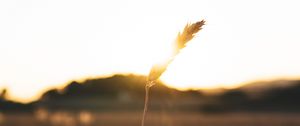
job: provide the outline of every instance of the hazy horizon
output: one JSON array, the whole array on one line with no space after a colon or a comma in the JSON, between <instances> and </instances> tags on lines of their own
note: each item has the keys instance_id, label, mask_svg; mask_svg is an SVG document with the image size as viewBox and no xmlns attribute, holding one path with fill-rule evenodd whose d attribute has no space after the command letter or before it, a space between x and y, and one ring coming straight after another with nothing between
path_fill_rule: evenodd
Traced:
<instances>
[{"instance_id":1,"label":"hazy horizon","mask_svg":"<svg viewBox=\"0 0 300 126\"><path fill-rule=\"evenodd\" d=\"M57 89L62 90L67 86L73 82L83 83L89 80L113 78L113 77L118 76L130 77L133 76L135 77L140 76L146 77L145 75L129 73L118 73L109 75L101 76L93 76L82 78L81 78L70 80L60 84L54 84L48 87L46 87L38 92L32 97L24 99L12 96L11 94L11 90L9 88L5 87L0 87L0 92L2 89L6 89L7 91L7 98L8 100L12 100L18 102L24 103L28 103L32 102L41 98L42 94L43 94L48 91L53 89ZM291 81L300 80L300 78L274 78L276 79L261 80L257 80L251 81L241 84L239 84L239 86L232 88L221 88L223 87L217 88L211 88L206 89L202 88L180 88L172 86L167 84L161 80L158 81L158 83L162 83L164 85L169 88L174 89L181 91L199 90L200 91L204 93L205 92L207 92L209 94L218 94L224 91L234 89L238 89L244 86L253 87L254 89L256 88L263 87L268 86L266 87L272 88L268 83L268 82L285 81ZM289 83L281 83L281 86L285 86L285 84L289 85ZM259 86L256 84L261 84L261 86ZM263 84L268 84L264 86ZM101 89L98 90L101 91ZM277 86L279 85L274 85Z\"/></svg>"},{"instance_id":2,"label":"hazy horizon","mask_svg":"<svg viewBox=\"0 0 300 126\"><path fill-rule=\"evenodd\" d=\"M19 0L0 2L0 89L8 88L13 99L25 100L35 97L43 90L53 87L61 86L72 80L79 80L91 77L108 76L117 73L129 73L147 75L152 65L165 58L171 51L171 46L178 32L182 30L186 23L192 23L203 19L207 21L206 25L179 55L160 79L168 85L179 89L194 88L210 89L215 88L233 88L245 83L260 80L268 80L284 78L300 78L300 59L298 58L300 42L299 32L300 26L298 13L300 9L297 1L213 1L206 0L200 1L196 0L184 1L140 1L136 0L124 1L115 0L106 2L93 0L84 2L83 1L35 0L27 1Z\"/></svg>"}]
</instances>

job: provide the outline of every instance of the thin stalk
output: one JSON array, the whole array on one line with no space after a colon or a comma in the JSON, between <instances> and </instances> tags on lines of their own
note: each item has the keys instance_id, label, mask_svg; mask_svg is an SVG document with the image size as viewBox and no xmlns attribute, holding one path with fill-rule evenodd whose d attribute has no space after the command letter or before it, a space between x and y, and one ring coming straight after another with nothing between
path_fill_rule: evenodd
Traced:
<instances>
[{"instance_id":1,"label":"thin stalk","mask_svg":"<svg viewBox=\"0 0 300 126\"><path fill-rule=\"evenodd\" d=\"M144 108L143 113L141 126L144 126L147 112L148 108L149 96L149 92L151 85L152 87L151 82L147 82L146 86L145 87L145 97Z\"/></svg>"}]
</instances>

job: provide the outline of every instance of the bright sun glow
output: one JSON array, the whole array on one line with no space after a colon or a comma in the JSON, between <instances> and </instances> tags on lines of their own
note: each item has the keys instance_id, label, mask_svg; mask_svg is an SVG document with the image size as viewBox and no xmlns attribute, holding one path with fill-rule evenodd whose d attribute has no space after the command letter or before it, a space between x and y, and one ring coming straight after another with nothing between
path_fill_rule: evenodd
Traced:
<instances>
[{"instance_id":1,"label":"bright sun glow","mask_svg":"<svg viewBox=\"0 0 300 126\"><path fill-rule=\"evenodd\" d=\"M38 97L40 93L49 88L60 86L71 80L79 80L89 77L107 76L116 73L133 73L147 75L152 65L166 58L171 53L171 46L178 32L184 27L187 22L193 22L205 19L207 24L178 56L161 78L165 82L170 86L181 89L192 88L218 88L222 87L231 88L236 87L242 83L259 79L274 79L278 77L300 77L300 60L298 54L300 54L299 34L300 24L298 1L261 1L257 0L247 1L212 1L208 0L200 1L196 0L178 1L162 1L158 0L144 1L135 0L121 1L114 0L105 2L97 0L84 1L70 0L33 0L29 1L16 0L14 1L0 1L0 88L9 88L9 93L12 98L24 101L28 101Z\"/></svg>"}]
</instances>

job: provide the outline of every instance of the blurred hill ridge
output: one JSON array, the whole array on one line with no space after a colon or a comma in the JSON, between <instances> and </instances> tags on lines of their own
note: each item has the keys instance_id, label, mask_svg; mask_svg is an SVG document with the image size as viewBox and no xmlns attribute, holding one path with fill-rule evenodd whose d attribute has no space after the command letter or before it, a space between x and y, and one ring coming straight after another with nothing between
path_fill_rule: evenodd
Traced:
<instances>
[{"instance_id":1,"label":"blurred hill ridge","mask_svg":"<svg viewBox=\"0 0 300 126\"><path fill-rule=\"evenodd\" d=\"M300 100L296 100L300 98L300 80L275 80L277 81L259 82L246 85L236 89L225 90L218 94L208 94L204 93L200 90L180 91L168 87L159 82L151 89L150 96L150 109L155 110L178 110L191 111L214 112L239 111L300 111ZM8 100L4 97L0 97L0 111L31 111L40 108L46 108L50 110L68 110L72 111L81 110L106 111L134 111L142 109L144 100L144 88L146 77L137 75L115 75L107 78L89 79L82 82L78 82L74 81L68 84L62 89L50 89L43 94L40 99L28 104L23 104Z\"/></svg>"}]
</instances>

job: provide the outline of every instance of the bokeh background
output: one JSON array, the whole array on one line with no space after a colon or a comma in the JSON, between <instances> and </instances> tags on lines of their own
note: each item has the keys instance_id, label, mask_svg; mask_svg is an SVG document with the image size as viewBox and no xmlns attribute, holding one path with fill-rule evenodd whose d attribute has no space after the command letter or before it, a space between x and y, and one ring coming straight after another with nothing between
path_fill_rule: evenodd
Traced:
<instances>
[{"instance_id":1,"label":"bokeh background","mask_svg":"<svg viewBox=\"0 0 300 126\"><path fill-rule=\"evenodd\" d=\"M146 78L152 65L166 59L172 51L172 45L178 32L182 30L187 23L192 23L204 19L207 23L191 42L187 45L170 65L157 84L151 89L149 111L145 125L159 126L161 125L178 126L188 125L193 126L201 125L206 126L280 126L284 125L295 126L300 125L299 114L300 81L299 36L299 2L290 0L240 1L229 0L225 1L217 0L213 1L203 0L167 0L163 1L155 0L150 1L130 0L126 1L116 0L105 1L87 0L2 0L0 4L0 126L18 126L22 125L41 126L93 126L140 125L144 100L144 89Z\"/></svg>"}]
</instances>

